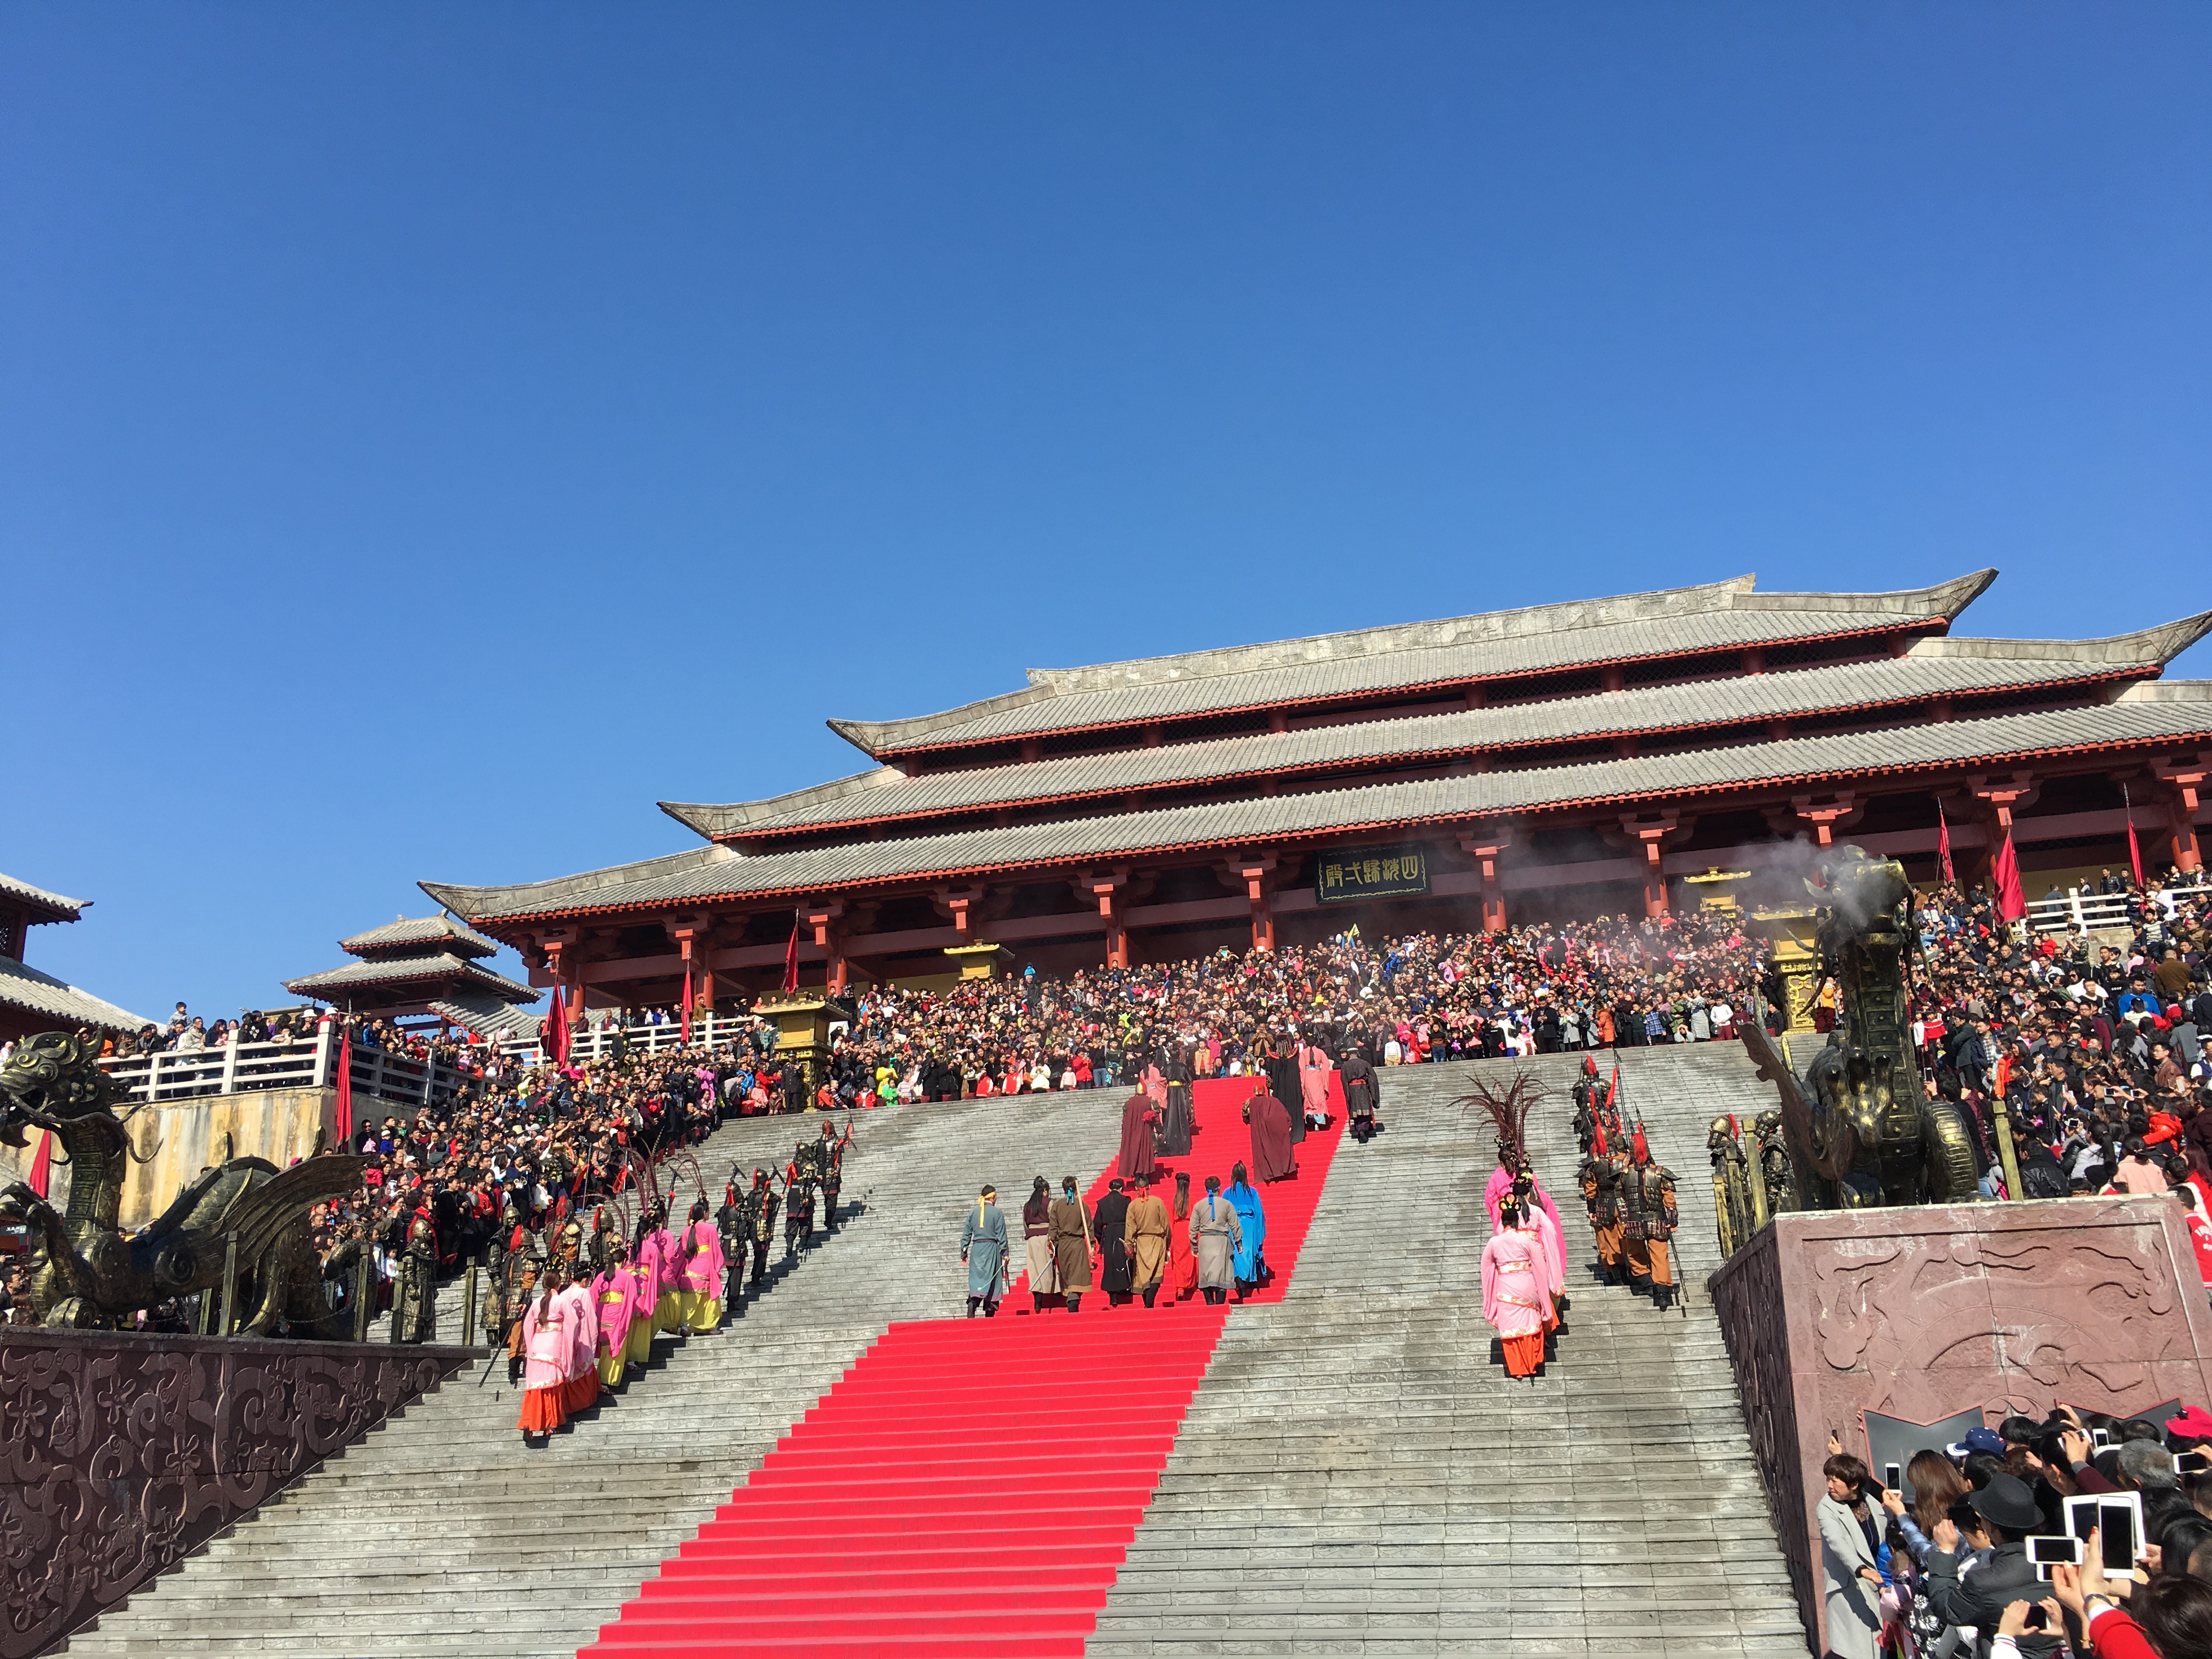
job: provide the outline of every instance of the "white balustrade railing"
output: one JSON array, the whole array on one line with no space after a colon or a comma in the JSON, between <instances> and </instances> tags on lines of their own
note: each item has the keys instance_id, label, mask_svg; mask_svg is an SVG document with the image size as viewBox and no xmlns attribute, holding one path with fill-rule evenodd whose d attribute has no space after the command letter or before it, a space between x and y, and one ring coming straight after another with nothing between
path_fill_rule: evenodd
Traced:
<instances>
[{"instance_id":1,"label":"white balustrade railing","mask_svg":"<svg viewBox=\"0 0 2212 1659\"><path fill-rule=\"evenodd\" d=\"M2124 927L2130 925L2124 896L2076 893L2059 895L2027 902L2027 916L2032 927L2040 933L2081 933L2109 927Z\"/></svg>"},{"instance_id":2,"label":"white balustrade railing","mask_svg":"<svg viewBox=\"0 0 2212 1659\"><path fill-rule=\"evenodd\" d=\"M121 1056L101 1061L104 1069L125 1085L133 1100L156 1103L270 1089L323 1087L335 1083L341 1048L326 1025L313 1039L227 1044L222 1048ZM420 1107L447 1098L467 1086L474 1073L448 1065L356 1043L349 1049L350 1081L355 1097Z\"/></svg>"},{"instance_id":3,"label":"white balustrade railing","mask_svg":"<svg viewBox=\"0 0 2212 1659\"><path fill-rule=\"evenodd\" d=\"M569 1059L574 1065L612 1057L618 1040L628 1054L659 1054L684 1045L684 1029L679 1020L671 1019L660 1024L626 1024L591 1021L572 1031ZM708 1014L693 1017L690 1042L695 1046L709 1048L747 1041L760 1022L751 1015ZM534 1036L499 1044L502 1053L535 1065L544 1060L540 1040Z\"/></svg>"}]
</instances>

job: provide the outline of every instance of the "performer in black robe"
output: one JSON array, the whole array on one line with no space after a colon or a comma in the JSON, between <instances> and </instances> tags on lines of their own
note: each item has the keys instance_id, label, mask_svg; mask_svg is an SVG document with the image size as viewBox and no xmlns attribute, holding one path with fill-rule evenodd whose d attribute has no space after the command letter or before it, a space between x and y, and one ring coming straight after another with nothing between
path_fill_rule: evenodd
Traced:
<instances>
[{"instance_id":1,"label":"performer in black robe","mask_svg":"<svg viewBox=\"0 0 2212 1659\"><path fill-rule=\"evenodd\" d=\"M1166 1100L1159 1140L1159 1152L1164 1157L1188 1156L1192 1150L1193 1115L1192 1100L1192 1074L1187 1060L1178 1050L1170 1054L1164 1070L1166 1084Z\"/></svg>"},{"instance_id":2,"label":"performer in black robe","mask_svg":"<svg viewBox=\"0 0 2212 1659\"><path fill-rule=\"evenodd\" d=\"M1356 1047L1344 1055L1339 1068L1346 1097L1350 1128L1355 1139L1364 1145L1371 1137L1378 1125L1376 1106L1377 1087L1372 1066L1364 1052Z\"/></svg>"},{"instance_id":3,"label":"performer in black robe","mask_svg":"<svg viewBox=\"0 0 2212 1659\"><path fill-rule=\"evenodd\" d=\"M1264 1067L1268 1082L1267 1092L1285 1105L1291 1120L1290 1139L1293 1146L1303 1141L1307 1132L1299 1067L1295 1051L1286 1054L1281 1052L1283 1045L1279 1040L1270 1040Z\"/></svg>"},{"instance_id":4,"label":"performer in black robe","mask_svg":"<svg viewBox=\"0 0 2212 1659\"><path fill-rule=\"evenodd\" d=\"M1130 1200L1124 1191L1123 1180L1119 1176L1110 1180L1109 1194L1098 1201L1092 1216L1092 1233L1097 1243L1101 1258L1100 1285L1109 1296L1109 1306L1127 1305L1133 1297L1133 1264L1124 1237Z\"/></svg>"},{"instance_id":5,"label":"performer in black robe","mask_svg":"<svg viewBox=\"0 0 2212 1659\"><path fill-rule=\"evenodd\" d=\"M1120 1178L1133 1181L1140 1176L1149 1177L1158 1173L1154 1153L1153 1115L1150 1096L1139 1089L1124 1103L1117 1173Z\"/></svg>"}]
</instances>

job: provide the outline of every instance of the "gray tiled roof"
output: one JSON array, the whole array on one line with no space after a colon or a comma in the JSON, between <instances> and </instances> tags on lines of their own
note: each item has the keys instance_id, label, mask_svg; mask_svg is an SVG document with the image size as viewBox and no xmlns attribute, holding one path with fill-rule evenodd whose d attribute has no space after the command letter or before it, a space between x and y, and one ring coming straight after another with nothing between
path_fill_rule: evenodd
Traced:
<instances>
[{"instance_id":1,"label":"gray tiled roof","mask_svg":"<svg viewBox=\"0 0 2212 1659\"><path fill-rule=\"evenodd\" d=\"M355 988L404 981L411 979L459 978L463 984L517 1001L536 1001L541 993L483 968L480 964L441 951L406 956L372 957L284 982L284 988L295 994L330 1000L334 994Z\"/></svg>"},{"instance_id":2,"label":"gray tiled roof","mask_svg":"<svg viewBox=\"0 0 2212 1659\"><path fill-rule=\"evenodd\" d=\"M881 722L831 720L830 727L871 754L1010 739L1048 732L1190 717L1219 712L1589 666L1652 657L1771 645L1921 624L1946 624L1995 578L1990 569L1923 589L1869 594L1754 593L1748 577L1718 584L1077 669L1031 671L1030 688L938 714Z\"/></svg>"},{"instance_id":3,"label":"gray tiled roof","mask_svg":"<svg viewBox=\"0 0 2212 1659\"><path fill-rule=\"evenodd\" d=\"M478 923L533 915L830 890L952 873L1072 865L1175 850L1242 847L1433 822L1472 821L1565 808L1673 801L1784 781L1878 775L1922 768L1991 765L2112 744L2212 742L2212 681L2142 687L2108 704L1527 769L1181 806L747 856L718 848L545 882L501 888L422 884L434 900Z\"/></svg>"},{"instance_id":4,"label":"gray tiled roof","mask_svg":"<svg viewBox=\"0 0 2212 1659\"><path fill-rule=\"evenodd\" d=\"M664 803L662 809L704 836L761 834L1124 791L1190 785L1263 773L1334 767L1366 761L1403 763L1521 745L1602 739L1616 734L1691 729L1924 699L2007 690L2154 669L2212 626L2212 613L2142 634L2094 641L1923 641L1908 657L1440 714L1233 737L912 776L888 766L775 799L719 806ZM1969 653L1942 650L1952 644L2002 648Z\"/></svg>"},{"instance_id":5,"label":"gray tiled roof","mask_svg":"<svg viewBox=\"0 0 2212 1659\"><path fill-rule=\"evenodd\" d=\"M404 917L340 941L340 949L361 957L410 946L434 945L464 957L491 956L500 949L498 942L483 937L443 914L418 919Z\"/></svg>"},{"instance_id":6,"label":"gray tiled roof","mask_svg":"<svg viewBox=\"0 0 2212 1659\"><path fill-rule=\"evenodd\" d=\"M73 1029L82 1024L106 1030L135 1032L150 1022L138 1015L12 959L0 956L0 1001L57 1021L57 1029Z\"/></svg>"},{"instance_id":7,"label":"gray tiled roof","mask_svg":"<svg viewBox=\"0 0 2212 1659\"><path fill-rule=\"evenodd\" d=\"M75 921L89 901L81 901L57 894L0 873L0 898L10 899L54 913L46 920Z\"/></svg>"}]
</instances>

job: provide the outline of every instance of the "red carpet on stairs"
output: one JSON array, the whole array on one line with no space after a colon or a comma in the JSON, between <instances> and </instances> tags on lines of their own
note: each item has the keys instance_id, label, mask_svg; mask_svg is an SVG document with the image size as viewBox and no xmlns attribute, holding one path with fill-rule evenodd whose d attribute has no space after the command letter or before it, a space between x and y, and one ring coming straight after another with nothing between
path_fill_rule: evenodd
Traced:
<instances>
[{"instance_id":1,"label":"red carpet on stairs","mask_svg":"<svg viewBox=\"0 0 2212 1659\"><path fill-rule=\"evenodd\" d=\"M759 1655L1032 1656L1081 1655L1232 1308L1185 1304L1109 1309L1094 1290L1079 1313L1012 1316L1030 1302L1020 1279L1000 1316L894 1324L781 1441L745 1483L582 1653L605 1658L722 1659ZM1342 1129L1341 1096L1332 1087L1333 1126L1299 1145L1297 1177L1260 1188L1267 1221L1266 1255L1278 1277L1253 1300L1277 1300L1288 1284ZM1195 1085L1194 1153L1168 1164L1192 1170L1194 1194L1250 1153L1240 1109L1251 1080L1224 1078ZM1060 1170L1001 1175L1014 1249L1020 1251L1019 1206L1034 1173L1057 1182ZM1113 1144L1125 1093L1098 1091L1103 1142ZM960 1298L956 1234L947 1233L947 1302ZM1103 1195L1110 1168L1091 1190Z\"/></svg>"}]
</instances>

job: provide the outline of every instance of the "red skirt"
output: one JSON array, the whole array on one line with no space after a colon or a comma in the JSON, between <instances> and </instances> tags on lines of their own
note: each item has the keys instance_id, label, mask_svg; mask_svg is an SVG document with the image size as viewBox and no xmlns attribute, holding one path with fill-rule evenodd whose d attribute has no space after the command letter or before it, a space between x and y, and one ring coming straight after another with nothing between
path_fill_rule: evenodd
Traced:
<instances>
[{"instance_id":1,"label":"red skirt","mask_svg":"<svg viewBox=\"0 0 2212 1659\"><path fill-rule=\"evenodd\" d=\"M599 1391L599 1380L596 1369L587 1369L566 1382L562 1402L565 1413L571 1414L595 1405Z\"/></svg>"},{"instance_id":2,"label":"red skirt","mask_svg":"<svg viewBox=\"0 0 2212 1659\"><path fill-rule=\"evenodd\" d=\"M1531 1375L1543 1363L1545 1343L1543 1333L1540 1329L1523 1335L1502 1337L1501 1343L1505 1366L1509 1376L1517 1378Z\"/></svg>"},{"instance_id":3,"label":"red skirt","mask_svg":"<svg viewBox=\"0 0 2212 1659\"><path fill-rule=\"evenodd\" d=\"M548 1435L561 1427L567 1419L563 1403L568 1386L564 1383L526 1390L519 1426L524 1434Z\"/></svg>"}]
</instances>

